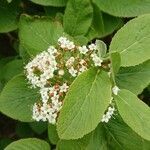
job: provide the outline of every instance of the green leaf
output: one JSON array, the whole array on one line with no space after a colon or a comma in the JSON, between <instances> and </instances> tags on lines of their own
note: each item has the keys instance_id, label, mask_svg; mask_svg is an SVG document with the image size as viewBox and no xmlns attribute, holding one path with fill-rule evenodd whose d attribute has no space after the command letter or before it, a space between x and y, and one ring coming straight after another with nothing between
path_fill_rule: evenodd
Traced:
<instances>
[{"instance_id":1,"label":"green leaf","mask_svg":"<svg viewBox=\"0 0 150 150\"><path fill-rule=\"evenodd\" d=\"M89 40L89 41L95 38L99 38L104 37L112 33L123 25L122 19L120 18L114 17L104 13L102 13L100 9L95 5L93 5L93 18L92 23L87 34L86 35Z\"/></svg>"},{"instance_id":2,"label":"green leaf","mask_svg":"<svg viewBox=\"0 0 150 150\"><path fill-rule=\"evenodd\" d=\"M132 92L137 95L141 93L145 87L147 87L150 82L150 60L147 61L142 64L136 66L128 67L123 67L121 68L116 76L116 82L119 87L123 89L127 89L131 91Z\"/></svg>"},{"instance_id":3,"label":"green leaf","mask_svg":"<svg viewBox=\"0 0 150 150\"><path fill-rule=\"evenodd\" d=\"M20 29L19 36L22 47L24 47L30 55L35 55L40 52L45 50L51 45L55 45L59 37L63 35L63 29L60 23L59 22L55 22L47 18L31 17L26 15L22 15L24 16L21 16L20 24L19 29Z\"/></svg>"},{"instance_id":4,"label":"green leaf","mask_svg":"<svg viewBox=\"0 0 150 150\"><path fill-rule=\"evenodd\" d=\"M55 145L56 145L59 140L59 138L57 133L56 126L55 125L49 124L48 127L48 137L51 143Z\"/></svg>"},{"instance_id":5,"label":"green leaf","mask_svg":"<svg viewBox=\"0 0 150 150\"><path fill-rule=\"evenodd\" d=\"M3 150L4 150L5 147L12 142L12 139L6 138L2 138L0 141L0 149Z\"/></svg>"},{"instance_id":6,"label":"green leaf","mask_svg":"<svg viewBox=\"0 0 150 150\"><path fill-rule=\"evenodd\" d=\"M107 46L104 42L100 40L96 40L96 46L98 51L99 57L104 57L106 54L107 50Z\"/></svg>"},{"instance_id":7,"label":"green leaf","mask_svg":"<svg viewBox=\"0 0 150 150\"><path fill-rule=\"evenodd\" d=\"M7 0L8 3L11 3L13 1L11 0Z\"/></svg>"},{"instance_id":8,"label":"green leaf","mask_svg":"<svg viewBox=\"0 0 150 150\"><path fill-rule=\"evenodd\" d=\"M138 16L144 14L150 13L150 1L148 0L133 0L135 1L131 0L113 0L113 2L110 0L93 0L94 3L103 11L107 13L115 16L124 17L131 17Z\"/></svg>"},{"instance_id":9,"label":"green leaf","mask_svg":"<svg viewBox=\"0 0 150 150\"><path fill-rule=\"evenodd\" d=\"M103 135L104 138L106 135L106 142L108 143L109 147L108 149L116 150L124 150L122 149L129 150L133 149L140 150L146 150L147 145L150 146L150 142L145 140L142 138L137 134L126 124L125 123L122 119L118 113L115 117L115 119L112 118L106 125L104 122L103 128L100 129L103 130L105 129L105 133Z\"/></svg>"},{"instance_id":10,"label":"green leaf","mask_svg":"<svg viewBox=\"0 0 150 150\"><path fill-rule=\"evenodd\" d=\"M30 89L28 84L27 83L26 79L23 75L19 75L17 76L16 76L9 81L3 89L0 96L0 111L6 115L14 119L15 119L26 122L31 122L32 120L32 107L35 102L39 99L39 95L36 90L32 89Z\"/></svg>"},{"instance_id":11,"label":"green leaf","mask_svg":"<svg viewBox=\"0 0 150 150\"><path fill-rule=\"evenodd\" d=\"M122 90L117 94L119 95L115 96L115 100L117 105L118 110L121 116L127 125L128 125L138 134L142 137L147 140L150 140L150 109L145 103L138 99L136 95L127 90Z\"/></svg>"},{"instance_id":12,"label":"green leaf","mask_svg":"<svg viewBox=\"0 0 150 150\"><path fill-rule=\"evenodd\" d=\"M87 32L91 24L92 20L93 11L92 6L90 2L90 0L69 0L69 1L66 8L64 16L64 28L65 32L71 35L72 36L85 35Z\"/></svg>"},{"instance_id":13,"label":"green leaf","mask_svg":"<svg viewBox=\"0 0 150 150\"><path fill-rule=\"evenodd\" d=\"M90 134L86 135L82 138L77 140L60 140L57 145L57 149L60 150L67 150L65 149L74 150L118 150L131 150L131 148L137 150L145 150L150 146L150 142L143 139L139 136L130 128L126 125L120 117L118 114L116 117L115 115L115 119L111 119L107 124L105 122L104 124L100 123L96 129L92 132Z\"/></svg>"},{"instance_id":14,"label":"green leaf","mask_svg":"<svg viewBox=\"0 0 150 150\"><path fill-rule=\"evenodd\" d=\"M47 130L47 122L33 122L29 123L30 126L34 132L40 135L41 134Z\"/></svg>"},{"instance_id":15,"label":"green leaf","mask_svg":"<svg viewBox=\"0 0 150 150\"><path fill-rule=\"evenodd\" d=\"M51 6L60 7L65 6L68 0L29 0L31 1L38 4L46 6Z\"/></svg>"},{"instance_id":16,"label":"green leaf","mask_svg":"<svg viewBox=\"0 0 150 150\"><path fill-rule=\"evenodd\" d=\"M55 7L47 6L49 7L44 7L44 8L46 15L51 17L52 18L56 19L57 15L59 14L63 14L64 12L64 7Z\"/></svg>"},{"instance_id":17,"label":"green leaf","mask_svg":"<svg viewBox=\"0 0 150 150\"><path fill-rule=\"evenodd\" d=\"M17 29L18 25L19 9L19 2L21 1L17 0L16 0L10 3L10 4L5 0L0 0L0 33L10 32L11 31Z\"/></svg>"},{"instance_id":18,"label":"green leaf","mask_svg":"<svg viewBox=\"0 0 150 150\"><path fill-rule=\"evenodd\" d=\"M111 72L113 80L115 81L115 77L119 70L121 63L121 58L119 53L117 52L112 53L110 54L111 66Z\"/></svg>"},{"instance_id":19,"label":"green leaf","mask_svg":"<svg viewBox=\"0 0 150 150\"><path fill-rule=\"evenodd\" d=\"M101 70L97 70L96 68L91 68L91 69L87 71L82 74L76 79L75 80L71 86L70 89L65 98L63 107L60 112L60 114L58 120L58 124L57 128L58 134L61 139L75 139L83 137L86 134L90 132L95 129L98 124L104 113L104 112L109 104L111 97L111 84L108 75L105 71Z\"/></svg>"},{"instance_id":20,"label":"green leaf","mask_svg":"<svg viewBox=\"0 0 150 150\"><path fill-rule=\"evenodd\" d=\"M114 52L115 51L120 53L121 57L121 65L124 66L133 66L141 63L149 59L150 57L150 35L150 25L149 27L150 21L150 14L146 15L144 15L137 18L133 19L130 21L123 27L117 32L112 41L110 47L110 52Z\"/></svg>"},{"instance_id":21,"label":"green leaf","mask_svg":"<svg viewBox=\"0 0 150 150\"><path fill-rule=\"evenodd\" d=\"M5 83L2 79L4 77L2 73L3 68L4 68L7 63L14 59L14 57L4 57L6 58L1 58L0 61L0 66L1 70L0 75L0 93L3 88Z\"/></svg>"},{"instance_id":22,"label":"green leaf","mask_svg":"<svg viewBox=\"0 0 150 150\"><path fill-rule=\"evenodd\" d=\"M20 59L15 59L11 61L10 61L6 64L5 64L1 70L0 75L0 81L1 79L3 83L5 83L10 80L10 79L16 75L21 73L22 71L23 73L23 61Z\"/></svg>"},{"instance_id":23,"label":"green leaf","mask_svg":"<svg viewBox=\"0 0 150 150\"><path fill-rule=\"evenodd\" d=\"M14 142L9 145L4 149L6 150L50 150L50 147L48 143L43 140L38 139L34 138L29 138L25 139L22 139Z\"/></svg>"}]
</instances>

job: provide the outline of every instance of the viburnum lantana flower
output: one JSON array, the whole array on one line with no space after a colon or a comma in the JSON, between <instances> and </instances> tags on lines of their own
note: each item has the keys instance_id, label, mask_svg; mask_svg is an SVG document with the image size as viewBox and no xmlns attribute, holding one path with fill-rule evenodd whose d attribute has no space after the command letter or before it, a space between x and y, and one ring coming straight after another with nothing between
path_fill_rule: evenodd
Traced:
<instances>
[{"instance_id":1,"label":"viburnum lantana flower","mask_svg":"<svg viewBox=\"0 0 150 150\"><path fill-rule=\"evenodd\" d=\"M39 54L25 66L25 70L26 76L32 88L39 88L39 92L41 96L40 100L35 103L33 107L33 114L32 118L37 121L47 121L50 123L54 124L56 123L59 112L62 107L63 103L63 100L69 88L69 87L75 78L76 77L89 68L93 66L100 67L103 60L98 55L98 51L96 45L97 44L91 44L88 46L82 45L84 46L74 45L76 44L65 37L63 36L58 39L58 44L55 46L50 45L47 50L42 52ZM111 116L112 110L110 111L109 109L109 116ZM108 119L108 114L107 117Z\"/></svg>"},{"instance_id":2,"label":"viburnum lantana flower","mask_svg":"<svg viewBox=\"0 0 150 150\"><path fill-rule=\"evenodd\" d=\"M107 123L108 123L108 122L114 113L115 109L114 107L108 107L108 111L104 114L101 121Z\"/></svg>"}]
</instances>

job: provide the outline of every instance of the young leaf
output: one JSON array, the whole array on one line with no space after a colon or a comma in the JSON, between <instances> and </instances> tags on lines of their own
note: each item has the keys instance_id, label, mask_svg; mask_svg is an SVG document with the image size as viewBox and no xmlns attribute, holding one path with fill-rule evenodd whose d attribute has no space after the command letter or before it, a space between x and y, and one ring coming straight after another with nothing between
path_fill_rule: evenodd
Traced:
<instances>
[{"instance_id":1,"label":"young leaf","mask_svg":"<svg viewBox=\"0 0 150 150\"><path fill-rule=\"evenodd\" d=\"M111 64L111 72L113 80L115 81L115 77L119 70L121 64L121 60L120 55L118 52L115 52L110 54Z\"/></svg>"},{"instance_id":2,"label":"young leaf","mask_svg":"<svg viewBox=\"0 0 150 150\"><path fill-rule=\"evenodd\" d=\"M51 45L57 44L56 43L59 37L63 35L63 29L60 23L58 22L54 22L51 20L47 18L37 18L35 17L33 18L29 16L25 15L24 14L21 18L19 28L20 29L19 36L22 47L26 47L25 48L30 55L35 55L40 52L45 50Z\"/></svg>"},{"instance_id":3,"label":"young leaf","mask_svg":"<svg viewBox=\"0 0 150 150\"><path fill-rule=\"evenodd\" d=\"M90 0L69 0L69 1L66 8L64 16L64 28L65 32L71 35L71 36L75 36L84 35L86 34L91 24L92 20L93 11L92 6L90 2Z\"/></svg>"},{"instance_id":4,"label":"young leaf","mask_svg":"<svg viewBox=\"0 0 150 150\"><path fill-rule=\"evenodd\" d=\"M104 37L112 33L123 25L122 19L120 18L114 17L102 12L96 5L93 5L93 16L92 23L89 29L87 35L86 33L86 37L90 40L89 41L94 39L95 38L99 38Z\"/></svg>"},{"instance_id":5,"label":"young leaf","mask_svg":"<svg viewBox=\"0 0 150 150\"><path fill-rule=\"evenodd\" d=\"M112 41L110 47L110 52L119 52L121 56L121 66L131 66L139 64L149 59L150 57L150 35L150 25L149 27L150 21L150 14L147 14L131 20L123 27L117 32Z\"/></svg>"},{"instance_id":6,"label":"young leaf","mask_svg":"<svg viewBox=\"0 0 150 150\"><path fill-rule=\"evenodd\" d=\"M30 89L25 77L23 75L20 75L16 76L9 81L3 89L0 96L0 111L6 115L14 119L15 119L26 122L31 122L32 120L32 107L35 102L39 99L39 95L36 90L32 89L32 90Z\"/></svg>"},{"instance_id":7,"label":"young leaf","mask_svg":"<svg viewBox=\"0 0 150 150\"><path fill-rule=\"evenodd\" d=\"M148 0L133 0L135 1L131 0L113 0L113 4L111 0L93 0L94 3L97 4L98 7L103 11L107 13L115 16L126 17L131 17L138 16L144 14L150 13L150 1Z\"/></svg>"},{"instance_id":8,"label":"young leaf","mask_svg":"<svg viewBox=\"0 0 150 150\"><path fill-rule=\"evenodd\" d=\"M141 93L146 86L150 83L150 60L147 61L142 64L136 66L128 67L123 67L121 68L116 76L116 82L119 87L123 89L127 89L131 91L132 92L137 95Z\"/></svg>"},{"instance_id":9,"label":"young leaf","mask_svg":"<svg viewBox=\"0 0 150 150\"><path fill-rule=\"evenodd\" d=\"M86 134L94 130L100 121L104 113L104 112L109 104L111 97L111 85L110 80L107 73L106 72L102 70L98 70L95 68L91 68L91 69L87 71L82 74L76 79L75 80L71 86L70 89L65 98L63 107L60 112L60 115L58 119L57 129L59 137L62 139L75 139L83 137Z\"/></svg>"},{"instance_id":10,"label":"young leaf","mask_svg":"<svg viewBox=\"0 0 150 150\"><path fill-rule=\"evenodd\" d=\"M10 4L5 0L0 0L0 33L10 32L11 31L17 29L18 25L19 8L19 2L21 1L17 0L16 0L10 3Z\"/></svg>"},{"instance_id":11,"label":"young leaf","mask_svg":"<svg viewBox=\"0 0 150 150\"><path fill-rule=\"evenodd\" d=\"M43 140L38 139L34 138L29 138L25 139L22 139L14 142L8 145L5 149L6 150L50 150L50 145L46 142Z\"/></svg>"},{"instance_id":12,"label":"young leaf","mask_svg":"<svg viewBox=\"0 0 150 150\"><path fill-rule=\"evenodd\" d=\"M100 40L96 40L96 46L98 51L99 57L104 57L106 54L107 50L107 46L104 42Z\"/></svg>"},{"instance_id":13,"label":"young leaf","mask_svg":"<svg viewBox=\"0 0 150 150\"><path fill-rule=\"evenodd\" d=\"M117 105L118 110L121 116L127 125L128 125L138 134L142 137L147 140L150 140L150 108L143 102L138 99L136 95L127 90L122 90L117 94L119 95L115 96L115 100Z\"/></svg>"}]
</instances>

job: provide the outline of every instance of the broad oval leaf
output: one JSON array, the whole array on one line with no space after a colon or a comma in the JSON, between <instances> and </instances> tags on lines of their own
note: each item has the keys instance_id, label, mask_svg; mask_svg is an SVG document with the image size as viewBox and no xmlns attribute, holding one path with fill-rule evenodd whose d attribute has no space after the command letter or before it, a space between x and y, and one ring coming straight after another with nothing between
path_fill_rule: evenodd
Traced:
<instances>
[{"instance_id":1,"label":"broad oval leaf","mask_svg":"<svg viewBox=\"0 0 150 150\"><path fill-rule=\"evenodd\" d=\"M138 134L142 137L147 140L150 140L150 109L145 103L138 99L136 95L127 90L122 90L117 94L119 95L115 96L115 100L117 105L118 110L121 116L125 123L129 126Z\"/></svg>"},{"instance_id":2,"label":"broad oval leaf","mask_svg":"<svg viewBox=\"0 0 150 150\"><path fill-rule=\"evenodd\" d=\"M92 6L90 2L90 0L70 0L67 5L64 16L63 25L64 23L64 28L65 32L71 35L71 36L75 36L84 35L86 34L91 24L92 20L93 11Z\"/></svg>"},{"instance_id":3,"label":"broad oval leaf","mask_svg":"<svg viewBox=\"0 0 150 150\"><path fill-rule=\"evenodd\" d=\"M41 18L33 17L33 18L29 16L25 15L24 14L21 18L19 28L20 30L19 34L20 42L22 47L27 50L27 52L31 55L35 55L40 52L45 50L51 45L57 44L56 43L59 37L63 35L63 29L60 23L58 22L54 22L51 20L47 18Z\"/></svg>"},{"instance_id":4,"label":"broad oval leaf","mask_svg":"<svg viewBox=\"0 0 150 150\"><path fill-rule=\"evenodd\" d=\"M131 17L138 16L144 14L150 13L150 1L148 0L133 0L135 1L131 0L113 0L113 3L112 0L93 0L94 3L97 4L98 7L103 11L107 13L115 16L126 17Z\"/></svg>"},{"instance_id":5,"label":"broad oval leaf","mask_svg":"<svg viewBox=\"0 0 150 150\"><path fill-rule=\"evenodd\" d=\"M150 21L150 14L146 15L144 15L130 21L123 27L117 32L112 41L110 47L110 52L114 52L115 51L120 53L121 57L121 66L133 66L141 63L149 59L150 57L150 25L149 27Z\"/></svg>"},{"instance_id":6,"label":"broad oval leaf","mask_svg":"<svg viewBox=\"0 0 150 150\"><path fill-rule=\"evenodd\" d=\"M63 107L61 111L60 110L60 115L58 119L57 129L59 137L62 139L75 139L83 137L86 134L94 130L100 121L104 113L104 112L109 104L111 97L111 85L110 80L107 73L106 72L102 70L98 70L95 68L91 68L91 69L87 71L82 74L74 81L69 90L65 98Z\"/></svg>"},{"instance_id":7,"label":"broad oval leaf","mask_svg":"<svg viewBox=\"0 0 150 150\"><path fill-rule=\"evenodd\" d=\"M18 25L18 17L20 12L19 11L19 2L21 1L17 0L16 0L10 3L10 4L5 0L0 0L0 33L10 32L11 31L17 29Z\"/></svg>"},{"instance_id":8,"label":"broad oval leaf","mask_svg":"<svg viewBox=\"0 0 150 150\"><path fill-rule=\"evenodd\" d=\"M147 87L150 82L150 60L147 61L139 65L128 67L124 67L120 68L120 69L117 75L116 76L116 82L119 87L123 89L127 89L131 91L132 92L137 95L141 93L145 87Z\"/></svg>"},{"instance_id":9,"label":"broad oval leaf","mask_svg":"<svg viewBox=\"0 0 150 150\"><path fill-rule=\"evenodd\" d=\"M65 6L68 0L31 0L32 2L42 5L47 6L51 6L60 7Z\"/></svg>"},{"instance_id":10,"label":"broad oval leaf","mask_svg":"<svg viewBox=\"0 0 150 150\"><path fill-rule=\"evenodd\" d=\"M3 89L0 95L0 111L6 115L14 119L15 119L26 122L31 122L32 120L32 107L35 102L39 99L39 95L37 91L33 89L30 89L25 77L23 75L19 75L17 76L16 76L9 81Z\"/></svg>"},{"instance_id":11,"label":"broad oval leaf","mask_svg":"<svg viewBox=\"0 0 150 150\"><path fill-rule=\"evenodd\" d=\"M34 138L26 138L28 139L23 139L13 142L6 147L5 150L50 150L50 146L49 145L46 141Z\"/></svg>"}]
</instances>

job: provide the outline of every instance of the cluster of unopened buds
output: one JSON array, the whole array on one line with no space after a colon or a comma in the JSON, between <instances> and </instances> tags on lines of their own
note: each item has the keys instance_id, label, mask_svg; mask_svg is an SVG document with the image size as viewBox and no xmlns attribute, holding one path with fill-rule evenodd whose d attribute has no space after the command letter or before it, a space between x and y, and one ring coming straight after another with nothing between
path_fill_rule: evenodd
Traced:
<instances>
[{"instance_id":1,"label":"cluster of unopened buds","mask_svg":"<svg viewBox=\"0 0 150 150\"><path fill-rule=\"evenodd\" d=\"M114 107L108 107L108 112L107 110L106 114L104 114L101 121L107 123L108 123L108 122L114 113L115 109Z\"/></svg>"},{"instance_id":2,"label":"cluster of unopened buds","mask_svg":"<svg viewBox=\"0 0 150 150\"><path fill-rule=\"evenodd\" d=\"M99 54L98 53L96 44L91 44L88 46L78 46L74 44L74 42L69 40L65 37L61 37L58 39L58 43L55 47L53 46L49 46L49 48L45 51L44 51L39 54L25 66L25 72L28 80L31 85L32 88L39 88L39 92L41 96L40 100L34 104L33 109L33 114L32 118L37 121L47 121L50 123L55 124L60 110L62 106L64 97L65 97L66 93L68 90L70 85L76 76L80 75L81 73L85 71L89 68L93 66L97 66L100 67L103 61L101 57L97 55Z\"/></svg>"},{"instance_id":3,"label":"cluster of unopened buds","mask_svg":"<svg viewBox=\"0 0 150 150\"><path fill-rule=\"evenodd\" d=\"M111 118L113 115L115 110L114 106L109 106L106 113L104 114L101 120L101 122L103 122L108 123L108 122ZM116 85L112 88L112 92L114 95L118 95L118 93L120 90ZM113 97L111 97L110 104L111 105L113 105Z\"/></svg>"}]
</instances>

